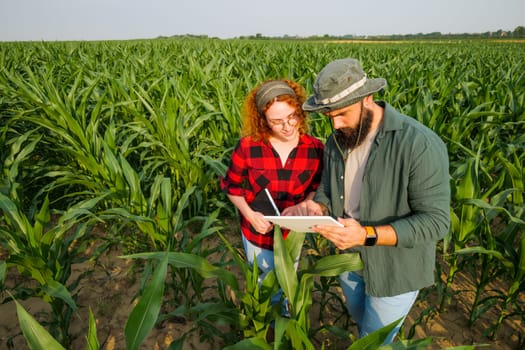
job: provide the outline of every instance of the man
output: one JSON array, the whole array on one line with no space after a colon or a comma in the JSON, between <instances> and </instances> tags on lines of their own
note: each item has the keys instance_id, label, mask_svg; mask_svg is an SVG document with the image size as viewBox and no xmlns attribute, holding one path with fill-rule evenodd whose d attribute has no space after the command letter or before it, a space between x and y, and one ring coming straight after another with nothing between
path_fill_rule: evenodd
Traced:
<instances>
[{"instance_id":1,"label":"man","mask_svg":"<svg viewBox=\"0 0 525 350\"><path fill-rule=\"evenodd\" d=\"M447 234L449 227L450 194L447 149L441 139L431 130L414 119L400 113L387 103L374 100L372 95L385 87L386 82L383 78L368 79L357 60L349 58L334 61L325 66L317 76L314 86L315 94L303 104L304 111L324 113L331 119L335 130L326 143L324 153L324 168L321 183L314 198L299 205L298 215L331 215L344 224L343 228L318 225L314 230L330 241L341 251L359 251L364 263L363 271L343 273L339 278L349 312L358 325L360 338L397 320L403 319L384 341L392 342L421 289L434 283L436 243Z\"/></svg>"}]
</instances>

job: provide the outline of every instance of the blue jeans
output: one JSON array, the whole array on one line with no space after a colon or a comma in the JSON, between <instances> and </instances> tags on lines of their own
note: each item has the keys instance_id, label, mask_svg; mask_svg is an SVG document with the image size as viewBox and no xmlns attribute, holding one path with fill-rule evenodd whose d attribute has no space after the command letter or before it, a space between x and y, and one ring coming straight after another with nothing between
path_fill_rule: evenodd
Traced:
<instances>
[{"instance_id":1,"label":"blue jeans","mask_svg":"<svg viewBox=\"0 0 525 350\"><path fill-rule=\"evenodd\" d=\"M259 247L255 245L249 241L242 235L243 244L248 262L253 266L254 256L256 256L258 268L262 271L259 275L258 281L260 285L268 272L274 269L274 252L270 250ZM272 297L271 302L273 304L277 303L281 298L283 292L280 288L279 291ZM283 303L283 316L289 316L288 306L287 303L287 299L285 299ZM298 264L299 256L295 260L295 268L297 269Z\"/></svg>"},{"instance_id":2,"label":"blue jeans","mask_svg":"<svg viewBox=\"0 0 525 350\"><path fill-rule=\"evenodd\" d=\"M345 272L339 276L339 281L346 299L346 305L350 315L357 324L359 331L359 337L361 338L391 323L400 318L403 318L398 325L392 331L385 340L384 344L391 343L398 332L403 322L410 310L418 295L418 291L413 291L390 297L376 297L370 296L365 293L365 283L362 276L355 272Z\"/></svg>"}]
</instances>

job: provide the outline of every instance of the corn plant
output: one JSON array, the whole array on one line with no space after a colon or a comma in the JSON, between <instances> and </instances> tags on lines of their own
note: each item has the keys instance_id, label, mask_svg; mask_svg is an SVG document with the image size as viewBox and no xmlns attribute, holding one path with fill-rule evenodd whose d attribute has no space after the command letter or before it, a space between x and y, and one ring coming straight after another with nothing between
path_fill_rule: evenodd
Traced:
<instances>
[{"instance_id":1,"label":"corn plant","mask_svg":"<svg viewBox=\"0 0 525 350\"><path fill-rule=\"evenodd\" d=\"M251 336L256 343L263 339L272 320L276 322L276 331L278 342L291 343L294 347L305 348L312 348L308 335L309 329L308 312L311 305L310 293L313 286L313 275L334 275L340 273L345 269L351 268L355 269L360 268L361 261L357 255L342 255L323 258L314 266L308 270L303 272L299 283L296 273L291 263L291 270L286 266L282 272L278 267L275 274L271 273L266 277L261 286L257 282L258 272L251 272L244 262L240 265L246 279L246 291L239 290L239 283L230 272L222 268L211 265L202 257L194 254L170 252L160 253L142 253L125 256L127 258L163 261L154 274L152 282L146 288L137 306L141 311L133 312L129 321L130 326L126 328L127 337L133 337L132 344L139 344L158 318L158 311L161 303L164 280L157 275L159 268L163 271L160 275L165 276L164 264L168 264L174 268L189 268L206 278L219 278L236 294L239 301L240 312L237 319L232 317L235 313L223 307L213 307L216 312L207 313L207 317L218 318L224 322L228 322L231 327L241 327L245 336ZM290 301L292 313L292 319L283 319L278 313L278 308L269 304L272 295L278 290L280 284L286 295L291 295ZM281 243L277 243L276 254L278 266L282 266L291 258L281 239ZM304 234L294 234L288 239L290 251L297 251L302 245ZM231 300L227 299L222 302L230 308L234 305ZM195 312L195 308L185 308L186 312ZM230 251L234 252L233 248L224 240ZM237 256L233 259L239 261L241 257ZM135 320L140 315L143 319Z\"/></svg>"},{"instance_id":2,"label":"corn plant","mask_svg":"<svg viewBox=\"0 0 525 350\"><path fill-rule=\"evenodd\" d=\"M86 238L92 224L89 220L82 222L82 218L93 203L79 203L80 205L71 208L65 213L52 221L51 212L48 199L46 198L34 221L27 217L16 203L8 197L0 193L0 210L4 216L4 224L0 228L0 240L8 252L8 257L2 263L8 267L16 267L21 274L29 276L39 284L33 289L15 287L15 296L25 298L31 296L40 297L51 305L53 318L51 322L52 332L66 347L69 342L68 330L72 314L77 310L76 297L72 294L79 282L86 275L80 275L74 282L69 281L72 265L82 261L81 253L86 249Z\"/></svg>"},{"instance_id":3,"label":"corn plant","mask_svg":"<svg viewBox=\"0 0 525 350\"><path fill-rule=\"evenodd\" d=\"M308 334L310 327L309 311L312 303L311 293L314 285L313 278L315 276L329 277L338 275L345 271L354 271L362 268L362 261L357 253L342 254L324 257L320 259L311 267L305 270L300 270L296 275L293 265L293 261L290 255L284 247L282 237L276 228L275 241L276 263L276 272L277 278L285 295L289 298L291 307L291 319L277 318L282 321L276 323L276 340L287 331L293 348L306 348L311 348L311 343L304 340L309 338ZM301 243L295 245L301 247L304 240L304 234L292 232L295 241Z\"/></svg>"},{"instance_id":4,"label":"corn plant","mask_svg":"<svg viewBox=\"0 0 525 350\"><path fill-rule=\"evenodd\" d=\"M156 251L175 251L195 254L201 256L208 256L221 248L207 249L203 243L206 239L214 234L216 230L212 225L215 221L218 214L217 210L205 217L197 216L187 220L184 215L185 210L190 206L192 198L196 191L195 187L189 187L180 199L174 192L174 187L169 177L157 176L149 189L149 194L145 194L142 190L142 186L136 173L129 165L123 166L125 179L129 185L131 197L130 203L141 202L140 206L112 208L99 212L99 217L107 221L123 221L125 225L138 234L146 235L150 241L150 246ZM174 302L179 305L183 304L188 307L198 301L205 290L202 277L186 269L178 269L174 267L169 270L170 277L168 287ZM199 228L200 232L195 238L190 231L195 228Z\"/></svg>"},{"instance_id":5,"label":"corn plant","mask_svg":"<svg viewBox=\"0 0 525 350\"><path fill-rule=\"evenodd\" d=\"M31 131L14 141L9 155L5 160L2 168L4 176L3 186L0 195L0 210L3 218L0 227L0 243L7 252L7 258L0 263L3 270L15 266L21 274L29 277L39 284L31 290L22 286L14 286L15 297L22 298L33 296L40 297L52 306L52 319L50 323L52 332L66 347L69 343L68 330L72 314L77 310L75 295L71 294L88 271L73 281L69 280L72 265L83 260L81 253L85 250L90 228L93 224L93 219L89 211L101 198L77 203L66 211L53 216L49 198L45 197L34 217L27 215L24 203L19 194L20 185L16 182L20 168L40 139L37 138L26 144ZM1 282L4 286L6 276L4 272Z\"/></svg>"},{"instance_id":6,"label":"corn plant","mask_svg":"<svg viewBox=\"0 0 525 350\"><path fill-rule=\"evenodd\" d=\"M482 240L481 234L483 219L483 213L481 209L470 202L471 199L489 196L490 191L483 195L480 192L480 181L481 173L479 170L480 164L479 157L468 159L465 165L456 170L463 173L459 176L456 174L452 175L459 179L457 184L453 182L451 184L453 196L455 197L454 208L451 208L451 228L449 233L444 240L444 252L447 253L451 249L452 253L463 248L470 243L482 244ZM453 282L455 274L462 269L466 262L456 259L454 255L445 256L449 261L449 269L443 296L442 295L441 309L445 304L451 296L447 294Z\"/></svg>"},{"instance_id":7,"label":"corn plant","mask_svg":"<svg viewBox=\"0 0 525 350\"><path fill-rule=\"evenodd\" d=\"M37 321L15 300L17 310L17 314L22 331L30 349L33 350L62 350L66 349ZM90 308L89 313L89 325L87 335L87 345L86 350L99 350L100 348L97 336L95 318Z\"/></svg>"},{"instance_id":8,"label":"corn plant","mask_svg":"<svg viewBox=\"0 0 525 350\"><path fill-rule=\"evenodd\" d=\"M501 212L508 216L509 222L517 225L508 225L506 230L498 234L494 234L494 244L490 245L463 248L456 251L455 254L466 255L476 254L481 256L484 263L470 315L471 324L491 307L499 304L501 308L498 319L486 330L486 334L494 338L503 321L509 317L517 316L522 319L525 315L521 309L519 296L525 289L525 237L522 233L525 223L519 216L514 216L506 209L500 205L508 197L512 191L507 191L493 198L497 203L488 203L473 199L471 203L482 209L488 222L485 229L490 230L490 219L496 217L496 213ZM495 295L488 296L480 300L481 294L487 284L491 281L494 274L503 274L508 276L509 285L507 290L501 291L497 290ZM522 214L524 208L520 208L518 214Z\"/></svg>"},{"instance_id":9,"label":"corn plant","mask_svg":"<svg viewBox=\"0 0 525 350\"><path fill-rule=\"evenodd\" d=\"M466 272L473 276L477 284L475 301L468 311L472 323L491 306L511 309L505 317L518 317L524 306L505 300L515 289L499 290L501 298L488 299L486 289L494 271L504 271L502 285L514 286L516 276L507 261L516 267L521 226L517 219L523 220L523 169L525 137L525 61L523 43L453 42L429 42L385 44L341 44L295 41L206 40L171 39L118 42L0 43L0 136L2 171L0 191L21 209L29 221L38 216L46 197L50 207L63 213L73 207L80 208L83 202L110 227L105 239L113 244L124 244L129 252L152 250L176 250L202 256L213 253L204 247L201 240L192 240L192 228L203 226L205 231L214 232L214 225L204 219L220 208L220 217L232 217L236 213L218 186L217 175L223 174L240 131L239 111L246 92L261 81L272 78L290 78L302 83L310 95L318 71L332 59L351 56L360 59L371 77L385 77L390 85L378 97L435 130L448 144L453 195L451 208L452 226L443 246L444 264L437 269L447 273L444 282L438 279L442 307L454 296L451 292L455 274ZM180 287L193 284L199 295L206 288L203 277L184 269L169 269L168 274L174 281L183 278ZM314 293L321 293L321 302L339 301L330 291L335 279L320 275L314 283ZM311 132L324 140L331 131L331 126L326 117L311 114ZM191 309L196 316L205 304L198 305L198 297L175 298L180 314ZM11 227L11 218L0 217L1 227ZM455 253L473 247L486 253ZM314 263L322 255L307 257ZM165 295L175 290L167 284Z\"/></svg>"},{"instance_id":10,"label":"corn plant","mask_svg":"<svg viewBox=\"0 0 525 350\"><path fill-rule=\"evenodd\" d=\"M65 348L54 338L34 319L27 312L18 302L16 302L17 312L21 327L23 333L28 343L30 349L48 349L65 350Z\"/></svg>"},{"instance_id":11,"label":"corn plant","mask_svg":"<svg viewBox=\"0 0 525 350\"><path fill-rule=\"evenodd\" d=\"M332 333L336 333L343 334L342 337L347 339L347 330L351 325L351 320L349 315L346 311L346 305L344 300L338 292L339 286L339 281L337 277L318 276L314 281L313 294L318 295L317 301L320 310L318 322L320 323L320 328L313 331L316 333L326 329ZM313 266L322 256L337 254L334 246L321 236L317 234L307 233L304 248L304 255L302 259L304 266ZM329 311L329 305L333 305L333 307L342 311L339 314L335 313L333 318L329 324L324 324L323 317L325 311Z\"/></svg>"},{"instance_id":12,"label":"corn plant","mask_svg":"<svg viewBox=\"0 0 525 350\"><path fill-rule=\"evenodd\" d=\"M137 348L157 321L159 311L164 295L163 295L166 273L167 264L175 268L187 268L191 269L205 278L217 278L223 282L231 286L234 290L238 289L238 283L233 274L228 270L212 265L204 258L194 254L171 252L154 252L152 253L140 253L122 257L122 258L141 259L151 260L160 262L156 269L151 283L147 287L144 292L129 318L127 323L125 332L128 346L131 349Z\"/></svg>"},{"instance_id":13,"label":"corn plant","mask_svg":"<svg viewBox=\"0 0 525 350\"><path fill-rule=\"evenodd\" d=\"M247 292L250 296L266 294L264 305L255 309L274 319L275 325L275 340L274 344L268 344L263 337L266 333L254 332L252 337L247 337L235 344L224 348L229 350L253 348L258 349L286 348L301 349L315 349L314 345L311 340L313 334L310 328L309 315L312 300L311 295L314 286L313 281L313 276L335 276L345 271L357 270L362 268L362 261L357 253L342 254L322 257L316 263L304 269L295 270L293 263L293 258L302 246L305 237L304 233L291 232L287 239L283 240L280 229L276 226L274 251L275 257L275 270L270 272L263 281L259 291L256 278L252 278L252 284L247 283ZM380 346L394 327L398 324L399 320L355 342L347 349L426 349L431 342L431 338L413 341L402 341L386 346ZM280 304L275 308L268 310L268 303L272 295L279 286L284 291L283 296L289 298L291 317L283 317L280 312ZM257 276L257 269L253 269L253 277ZM243 269L250 276L250 269ZM248 299L252 301L257 300L256 297ZM241 303L246 300L241 298ZM245 336L251 334L245 332Z\"/></svg>"}]
</instances>

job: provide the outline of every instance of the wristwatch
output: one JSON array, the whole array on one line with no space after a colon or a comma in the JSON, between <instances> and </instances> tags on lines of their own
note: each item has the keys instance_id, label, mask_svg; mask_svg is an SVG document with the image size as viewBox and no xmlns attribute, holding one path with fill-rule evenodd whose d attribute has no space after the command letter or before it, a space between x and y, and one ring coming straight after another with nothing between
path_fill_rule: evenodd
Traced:
<instances>
[{"instance_id":1,"label":"wristwatch","mask_svg":"<svg viewBox=\"0 0 525 350\"><path fill-rule=\"evenodd\" d=\"M376 244L377 240L377 233L374 226L364 226L366 232L366 236L364 246L373 246Z\"/></svg>"}]
</instances>

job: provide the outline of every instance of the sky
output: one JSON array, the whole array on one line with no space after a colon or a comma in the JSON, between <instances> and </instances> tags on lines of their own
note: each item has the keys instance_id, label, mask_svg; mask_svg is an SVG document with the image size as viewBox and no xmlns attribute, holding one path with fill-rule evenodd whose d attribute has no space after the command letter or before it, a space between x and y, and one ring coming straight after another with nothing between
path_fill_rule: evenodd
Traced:
<instances>
[{"instance_id":1,"label":"sky","mask_svg":"<svg viewBox=\"0 0 525 350\"><path fill-rule=\"evenodd\" d=\"M352 0L265 0L261 1L245 0L42 0L0 0L0 41L114 40L143 39L188 34L225 38L255 35L271 36L352 35L357 36L370 35L412 34L438 32L443 34L478 33L501 30L512 31L518 26L525 26L525 0L519 0Z\"/></svg>"}]
</instances>

